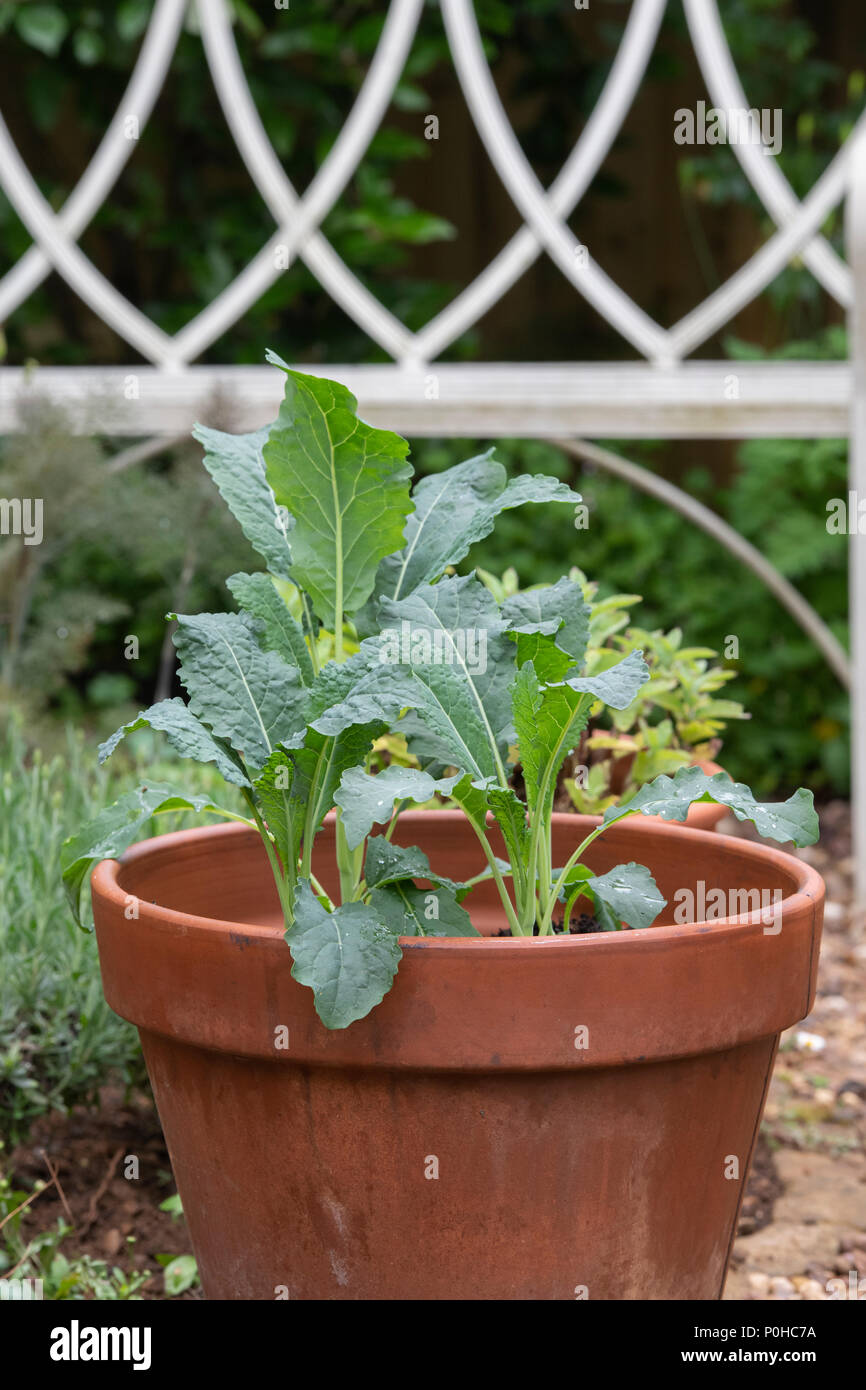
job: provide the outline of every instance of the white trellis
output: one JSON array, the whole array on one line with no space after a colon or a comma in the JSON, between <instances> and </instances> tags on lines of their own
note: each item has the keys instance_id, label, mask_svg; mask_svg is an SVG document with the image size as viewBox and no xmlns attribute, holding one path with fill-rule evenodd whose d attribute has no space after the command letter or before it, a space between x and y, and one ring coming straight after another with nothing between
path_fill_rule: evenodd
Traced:
<instances>
[{"instance_id":1,"label":"white trellis","mask_svg":"<svg viewBox=\"0 0 866 1390\"><path fill-rule=\"evenodd\" d=\"M78 427L155 440L130 447L114 466L146 456L167 435L185 433L217 390L239 404L238 428L254 428L273 417L278 404L278 377L270 368L195 366L196 360L258 300L295 257L301 257L324 290L393 360L386 366L325 365L321 370L348 383L367 418L411 434L554 437L682 510L756 570L812 636L841 680L854 690L855 859L861 871L860 897L866 903L866 713L859 704L866 687L866 560L855 536L851 543L851 664L819 617L758 552L674 487L579 440L580 436L728 438L851 435L850 488L866 498L866 115L802 202L758 144L738 141L731 146L777 230L726 282L670 328L655 323L600 267L566 225L612 146L643 79L668 0L635 0L608 78L580 138L550 188L543 188L526 159L500 100L484 52L471 0L439 0L455 69L480 139L522 218L522 226L474 280L420 331L411 332L365 287L327 241L321 225L348 185L385 113L413 42L424 0L391 0L374 60L338 138L303 196L294 189L269 140L243 72L225 0L196 0L204 56L238 150L274 220L275 232L226 289L174 335L168 335L122 295L82 252L77 241L111 192L161 92L178 40L188 0L156 0L135 68L113 119L79 182L59 212L46 202L0 117L0 182L34 243L0 281L0 322L6 321L52 271L58 272L89 307L150 365L108 368L4 369L0 373L0 434L16 430L20 400L34 391L63 403ZM644 360L638 363L440 364L441 353L486 313L541 254L548 254L568 281ZM728 390L732 363L686 359L765 289L794 256L799 256L828 294L851 314L851 362L737 362L737 393ZM713 106L726 110L749 109L714 0L683 0L689 32ZM818 232L828 215L847 198L849 267Z\"/></svg>"}]
</instances>

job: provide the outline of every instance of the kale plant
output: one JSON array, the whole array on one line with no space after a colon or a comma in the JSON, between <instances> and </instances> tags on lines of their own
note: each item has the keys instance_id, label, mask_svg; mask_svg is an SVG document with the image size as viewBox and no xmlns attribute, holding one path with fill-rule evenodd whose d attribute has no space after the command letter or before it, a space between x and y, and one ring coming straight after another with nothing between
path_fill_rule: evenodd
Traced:
<instances>
[{"instance_id":1,"label":"kale plant","mask_svg":"<svg viewBox=\"0 0 866 1390\"><path fill-rule=\"evenodd\" d=\"M773 838L809 844L818 836L811 794L802 789L780 806L759 805L745 786L689 768L646 785L626 806L611 807L562 867L553 866L551 843L553 799L559 769L595 711L624 709L634 701L650 675L640 651L587 653L590 613L581 585L570 579L498 600L478 578L450 572L493 527L500 512L530 503L581 501L567 485L546 476L507 477L492 450L417 483L413 490L405 440L358 420L354 397L340 384L296 373L271 354L286 376L285 398L272 427L238 437L198 427L208 472L268 570L227 580L239 612L175 616L180 678L189 700L167 699L142 712L100 746L100 760L108 757L127 734L145 725L162 731L179 754L214 764L225 780L241 789L247 817L167 785L147 785L121 798L64 846L63 877L76 914L89 867L99 858L116 856L145 831L153 815L186 808L244 820L261 835L283 911L295 978L311 988L324 1026L339 1029L366 1015L387 993L400 963L402 936L477 936L464 900L478 882L495 881L512 935L550 935L559 902L567 922L578 898L587 897L603 930L649 927L665 904L647 868L630 863L598 876L582 861L585 848L614 821L638 812L682 821L694 800L717 800ZM394 845L392 837L402 809L436 798L464 811L488 866L467 884L442 876L419 848ZM335 810L339 903L332 901L312 870L314 840L330 810ZM375 746L388 734L402 736L417 766L390 765L374 772ZM497 857L488 832L492 821L501 831L508 859ZM518 759L527 793L522 801L511 782Z\"/></svg>"}]
</instances>

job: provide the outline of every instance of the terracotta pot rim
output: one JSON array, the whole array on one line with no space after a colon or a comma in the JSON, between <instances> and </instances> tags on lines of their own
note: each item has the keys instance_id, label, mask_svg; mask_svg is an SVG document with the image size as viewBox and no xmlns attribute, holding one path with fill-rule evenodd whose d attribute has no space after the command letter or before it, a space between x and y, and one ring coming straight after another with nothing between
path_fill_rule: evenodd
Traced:
<instances>
[{"instance_id":1,"label":"terracotta pot rim","mask_svg":"<svg viewBox=\"0 0 866 1390\"><path fill-rule=\"evenodd\" d=\"M141 843L118 861L103 861L94 874L93 903L104 989L110 1007L148 1034L239 1057L314 1066L454 1072L591 1070L719 1051L780 1032L807 1014L813 998L824 884L806 863L775 849L718 834L631 816L611 830L603 860L644 860L667 877L669 891L679 872L732 886L777 885L783 895L770 932L760 910L708 923L673 924L641 931L544 938L403 938L397 985L373 1011L344 1030L327 1030L316 1015L312 993L297 982L257 832L240 825L200 827ZM435 851L465 856L466 824L462 811L405 812L399 839L421 844L436 864ZM593 827L590 817L557 816L558 851L563 853ZM594 1039L592 1050L578 1050L573 1035L576 1024L585 1025ZM291 1053L274 1053L276 1026L290 1028ZM194 914L222 908L254 922L226 921ZM155 905L163 894L190 911ZM484 911L487 924L495 899L488 889ZM335 831L332 823L323 832L328 853Z\"/></svg>"},{"instance_id":2,"label":"terracotta pot rim","mask_svg":"<svg viewBox=\"0 0 866 1390\"><path fill-rule=\"evenodd\" d=\"M606 950L614 943L628 950L626 943L658 943L689 940L707 933L733 935L766 925L760 909L745 913L708 920L652 927L643 931L602 932L565 936L504 938L500 937L400 937L403 951L446 952L451 955L470 955L480 950L501 955L526 950L590 951L602 944ZM119 882L124 867L183 847L200 846L206 855L213 852L213 842L225 838L246 838L258 843L258 831L238 823L223 823L170 832L135 844L118 859L104 859L94 868L91 892L123 911L130 894ZM194 934L207 938L241 931L245 937L264 941L283 939L284 927L207 917L139 899L139 918L170 933ZM796 877L797 891L783 897L778 908L787 915L820 901L824 894L824 883L814 867L790 853L759 842L730 839L744 859L773 863L786 877ZM650 835L675 834L684 851L691 844L696 851L718 845L718 833L652 817L633 816L627 822L630 832ZM447 820L466 820L461 810L413 810L401 814L401 823L411 833L412 826ZM554 812L554 820L583 824L589 829L601 819L567 812Z\"/></svg>"}]
</instances>

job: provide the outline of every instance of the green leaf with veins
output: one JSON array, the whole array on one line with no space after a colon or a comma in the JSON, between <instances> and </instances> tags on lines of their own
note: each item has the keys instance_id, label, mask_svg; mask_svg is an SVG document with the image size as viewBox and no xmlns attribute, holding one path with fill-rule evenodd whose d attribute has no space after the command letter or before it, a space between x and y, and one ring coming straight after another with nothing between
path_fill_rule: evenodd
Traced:
<instances>
[{"instance_id":1,"label":"green leaf with veins","mask_svg":"<svg viewBox=\"0 0 866 1390\"><path fill-rule=\"evenodd\" d=\"M629 705L649 679L649 670L640 651L632 651L624 659L604 670L588 677L574 678L570 677L562 683L578 693L589 693L615 709L622 709Z\"/></svg>"},{"instance_id":2,"label":"green leaf with veins","mask_svg":"<svg viewBox=\"0 0 866 1390\"><path fill-rule=\"evenodd\" d=\"M489 806L501 830L509 857L513 863L520 863L524 861L529 842L530 834L527 822L527 807L510 786L507 790L494 786L487 788L487 798Z\"/></svg>"},{"instance_id":3,"label":"green leaf with veins","mask_svg":"<svg viewBox=\"0 0 866 1390\"><path fill-rule=\"evenodd\" d=\"M310 697L310 718L318 717L343 701L354 691L369 669L369 655L359 651L342 661L329 660L323 665L315 678ZM335 723L338 731L347 725L337 719Z\"/></svg>"},{"instance_id":4,"label":"green leaf with veins","mask_svg":"<svg viewBox=\"0 0 866 1390\"><path fill-rule=\"evenodd\" d=\"M378 721L367 724L345 724L331 737L309 727L297 732L289 745L281 745L274 750L255 786L269 827L274 834L283 863L292 874L305 836L309 848L325 817L335 804L335 793L345 773L363 763L374 741L386 731L386 723ZM310 691L311 713L319 701L338 688L330 674L323 679L323 670ZM323 697L323 688L329 692Z\"/></svg>"},{"instance_id":5,"label":"green leaf with veins","mask_svg":"<svg viewBox=\"0 0 866 1390\"><path fill-rule=\"evenodd\" d=\"M468 774L461 777L451 791L450 796L479 830L484 831L487 817L490 810L489 793L489 786L486 782L479 787Z\"/></svg>"},{"instance_id":6,"label":"green leaf with veins","mask_svg":"<svg viewBox=\"0 0 866 1390\"><path fill-rule=\"evenodd\" d=\"M189 694L191 711L208 724L217 737L227 740L257 773L263 768L274 748L282 741L288 741L305 727L309 696L302 685L297 667L288 665L274 651L263 651L257 640L252 621L247 614L222 613L218 614L178 615L174 642L180 657L179 678Z\"/></svg>"},{"instance_id":7,"label":"green leaf with veins","mask_svg":"<svg viewBox=\"0 0 866 1390\"><path fill-rule=\"evenodd\" d=\"M152 784L139 787L118 798L63 844L60 858L63 884L76 922L81 925L81 894L83 885L91 867L102 859L119 857L147 828L152 816L169 811L192 810L198 812L211 811L220 815L228 815L205 794L189 797L169 785Z\"/></svg>"},{"instance_id":8,"label":"green leaf with veins","mask_svg":"<svg viewBox=\"0 0 866 1390\"><path fill-rule=\"evenodd\" d=\"M548 815L551 811L559 769L585 727L595 699L589 692L581 694L568 685L542 686L538 680L533 662L529 661L520 668L511 688L512 707L529 810L533 817Z\"/></svg>"},{"instance_id":9,"label":"green leaf with veins","mask_svg":"<svg viewBox=\"0 0 866 1390\"><path fill-rule=\"evenodd\" d=\"M501 611L511 630L524 640L518 640L518 664L523 665L527 659L532 659L540 680L561 680L572 667L581 665L585 657L589 636L589 608L580 585L564 577L553 585L518 593L505 599ZM548 642L530 639L552 636L554 647ZM571 659L564 663L558 659L558 653L563 653Z\"/></svg>"},{"instance_id":10,"label":"green leaf with veins","mask_svg":"<svg viewBox=\"0 0 866 1390\"><path fill-rule=\"evenodd\" d=\"M360 902L348 903L329 913L314 895L308 881L299 884L295 905L295 921L285 934L293 959L292 977L313 990L317 1014L328 1029L344 1028L367 1015L390 989L402 955L397 934L381 920L370 905Z\"/></svg>"},{"instance_id":11,"label":"green leaf with veins","mask_svg":"<svg viewBox=\"0 0 866 1390\"><path fill-rule=\"evenodd\" d=\"M238 573L226 579L227 586L240 607L256 621L259 641L264 650L277 652L287 663L297 667L303 685L311 686L315 678L309 650L301 627L289 611L270 576L262 572L252 574Z\"/></svg>"},{"instance_id":12,"label":"green leaf with veins","mask_svg":"<svg viewBox=\"0 0 866 1390\"><path fill-rule=\"evenodd\" d=\"M616 665L591 677L577 677L547 685L540 683L533 661L527 661L519 670L511 688L512 707L530 814L548 816L552 808L559 769L587 724L595 699L600 699L616 708L629 703L649 674L640 652L632 652ZM550 644L553 639L543 635L540 640Z\"/></svg>"},{"instance_id":13,"label":"green leaf with veins","mask_svg":"<svg viewBox=\"0 0 866 1390\"><path fill-rule=\"evenodd\" d=\"M358 847L375 824L390 821L396 801L407 800L423 803L429 801L437 792L447 796L463 774L437 779L418 769L405 768L393 763L374 776L358 766L347 769L343 774L340 785L334 795L335 803L341 808L342 820L349 846L353 849Z\"/></svg>"},{"instance_id":14,"label":"green leaf with veins","mask_svg":"<svg viewBox=\"0 0 866 1390\"><path fill-rule=\"evenodd\" d=\"M578 503L581 497L566 485L549 476L521 475L509 481L504 467L493 458L493 450L417 482L412 494L415 509L406 522L403 548L382 560L378 570L373 598L362 616L363 631L370 632L376 627L375 603L382 598L403 599L421 585L431 583L466 556L473 544L491 533L500 512L529 503L559 502Z\"/></svg>"},{"instance_id":15,"label":"green leaf with veins","mask_svg":"<svg viewBox=\"0 0 866 1390\"><path fill-rule=\"evenodd\" d=\"M223 744L218 741L179 697L173 697L153 705L122 726L98 747L99 763L104 762L114 751L123 738L128 734L147 727L164 733L170 743L180 755L204 763L213 762L224 779L239 786L249 786L249 780L238 761Z\"/></svg>"},{"instance_id":16,"label":"green leaf with veins","mask_svg":"<svg viewBox=\"0 0 866 1390\"><path fill-rule=\"evenodd\" d=\"M306 820L307 834L313 835L335 803L335 793L345 772L363 764L374 740L386 732L388 723L368 708L359 711L346 709L347 697L359 675L366 670L366 663L356 655L341 663L334 661L328 662L317 675L309 691L306 713L309 724L284 742L295 769L293 792L307 807ZM313 726L313 719L335 703L342 712L331 716L326 733Z\"/></svg>"},{"instance_id":17,"label":"green leaf with veins","mask_svg":"<svg viewBox=\"0 0 866 1390\"><path fill-rule=\"evenodd\" d=\"M397 935L408 936L463 937L479 935L465 909L460 906L454 890L446 887L419 889L410 881L403 880L374 890L371 895L371 906L382 921Z\"/></svg>"},{"instance_id":18,"label":"green leaf with veins","mask_svg":"<svg viewBox=\"0 0 866 1390\"><path fill-rule=\"evenodd\" d=\"M333 736L323 735L313 728L307 729L302 747L291 749L291 755L296 771L295 790L307 807L307 835L313 834L320 828L325 816L334 807L336 791L346 771L363 763L375 739L382 736L388 727L384 721L378 721L366 724L350 724Z\"/></svg>"},{"instance_id":19,"label":"green leaf with veins","mask_svg":"<svg viewBox=\"0 0 866 1390\"><path fill-rule=\"evenodd\" d=\"M268 759L254 786L261 810L274 841L289 882L294 883L304 826L306 801L295 792L296 769L290 754L284 748L276 748Z\"/></svg>"},{"instance_id":20,"label":"green leaf with veins","mask_svg":"<svg viewBox=\"0 0 866 1390\"><path fill-rule=\"evenodd\" d=\"M544 631L523 632L512 629L511 634L516 645L518 670L531 661L541 685L559 684L571 673L575 671L575 665L569 656L557 646L552 633Z\"/></svg>"},{"instance_id":21,"label":"green leaf with veins","mask_svg":"<svg viewBox=\"0 0 866 1390\"><path fill-rule=\"evenodd\" d=\"M463 886L433 871L425 853L416 847L405 847L394 845L383 836L375 836L368 841L365 861L364 876L369 889L380 887L403 880L425 879L457 891Z\"/></svg>"},{"instance_id":22,"label":"green leaf with veins","mask_svg":"<svg viewBox=\"0 0 866 1390\"><path fill-rule=\"evenodd\" d=\"M605 874L596 876L584 865L576 865L559 895L566 898L570 908L575 898L582 892L588 893L594 904L596 917L603 931L620 930L623 921L636 930L650 927L666 904L650 872L645 866L631 862L616 867Z\"/></svg>"},{"instance_id":23,"label":"green leaf with veins","mask_svg":"<svg viewBox=\"0 0 866 1390\"><path fill-rule=\"evenodd\" d=\"M371 904L382 921L398 935L417 936L478 936L466 911L459 904L457 896L464 886L440 875L431 868L428 858L419 848L395 846L383 837L372 837L368 843L364 870L367 887L372 890ZM416 886L414 879L426 879L431 886L422 889Z\"/></svg>"},{"instance_id":24,"label":"green leaf with veins","mask_svg":"<svg viewBox=\"0 0 866 1390\"><path fill-rule=\"evenodd\" d=\"M375 596L396 599L407 596L422 584L431 583L440 577L449 564L454 564L466 554L472 541L463 542L462 531L472 520L486 514L491 504L504 490L507 479L505 468L494 460L492 447L483 454L418 481L412 491L414 507L405 524L402 549L382 560L376 578ZM456 558L447 558L456 551Z\"/></svg>"},{"instance_id":25,"label":"green leaf with veins","mask_svg":"<svg viewBox=\"0 0 866 1390\"><path fill-rule=\"evenodd\" d=\"M819 825L812 792L802 787L784 802L759 803L745 784L733 782L724 772L709 776L696 766L681 768L672 776L661 775L642 787L628 803L609 807L603 820L607 825L635 812L685 822L690 806L697 801L709 801L724 805L741 821L750 820L762 836L802 846L815 843L819 835Z\"/></svg>"},{"instance_id":26,"label":"green leaf with veins","mask_svg":"<svg viewBox=\"0 0 866 1390\"><path fill-rule=\"evenodd\" d=\"M529 847L530 835L526 817L528 809L511 787L503 789L494 782L479 787L469 776L464 776L451 791L451 797L462 810L474 827L479 838L487 835L487 815L493 815L501 831L509 858L508 863L493 855L497 869L502 876L514 875L515 882L522 884L525 878L527 852ZM496 877L488 863L488 868L478 881ZM461 902L468 890L462 888L457 891Z\"/></svg>"},{"instance_id":27,"label":"green leaf with veins","mask_svg":"<svg viewBox=\"0 0 866 1390\"><path fill-rule=\"evenodd\" d=\"M332 631L369 598L380 561L401 544L405 519L412 506L409 495L410 465L406 462L407 442L394 433L372 428L357 417L355 397L341 384L292 371L271 352L267 359L286 372L285 396L263 451L268 479L278 503L285 505L293 516L291 578L309 594L320 621Z\"/></svg>"},{"instance_id":28,"label":"green leaf with veins","mask_svg":"<svg viewBox=\"0 0 866 1390\"><path fill-rule=\"evenodd\" d=\"M279 509L272 489L267 479L262 449L268 437L268 428L250 434L235 435L197 425L193 429L194 437L205 447L204 465L253 548L262 556L271 572L283 578L290 577L292 557L289 538L294 522L284 509Z\"/></svg>"},{"instance_id":29,"label":"green leaf with veins","mask_svg":"<svg viewBox=\"0 0 866 1390\"><path fill-rule=\"evenodd\" d=\"M382 633L363 642L360 655L368 662L369 672L358 682L348 703L372 700L384 718L392 719L405 707L411 712L397 726L417 757L457 767L484 783L492 777L503 783L510 725L508 686L516 668L516 655L493 597L473 576L450 578L420 589L399 602L384 600L381 605Z\"/></svg>"}]
</instances>

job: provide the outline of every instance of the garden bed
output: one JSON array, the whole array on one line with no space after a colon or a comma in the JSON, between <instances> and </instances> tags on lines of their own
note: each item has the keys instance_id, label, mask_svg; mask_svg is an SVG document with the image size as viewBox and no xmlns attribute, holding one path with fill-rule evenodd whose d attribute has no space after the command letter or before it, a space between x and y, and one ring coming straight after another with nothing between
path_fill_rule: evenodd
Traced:
<instances>
[{"instance_id":1,"label":"garden bed","mask_svg":"<svg viewBox=\"0 0 866 1390\"><path fill-rule=\"evenodd\" d=\"M175 1191L169 1160L156 1111L147 1094L126 1100L120 1090L103 1089L98 1110L78 1107L69 1115L51 1114L36 1121L26 1142L12 1152L10 1166L16 1186L30 1190L39 1181L49 1182L52 1168L60 1184L47 1187L30 1205L22 1228L29 1239L71 1216L74 1228L60 1248L69 1261L84 1254L130 1274L151 1271L139 1294L143 1299L166 1298L160 1255L189 1255L191 1247L183 1219L159 1208ZM138 1157L140 1177L134 1182L123 1177L125 1161L130 1154ZM202 1298L197 1286L177 1295L185 1300Z\"/></svg>"}]
</instances>

